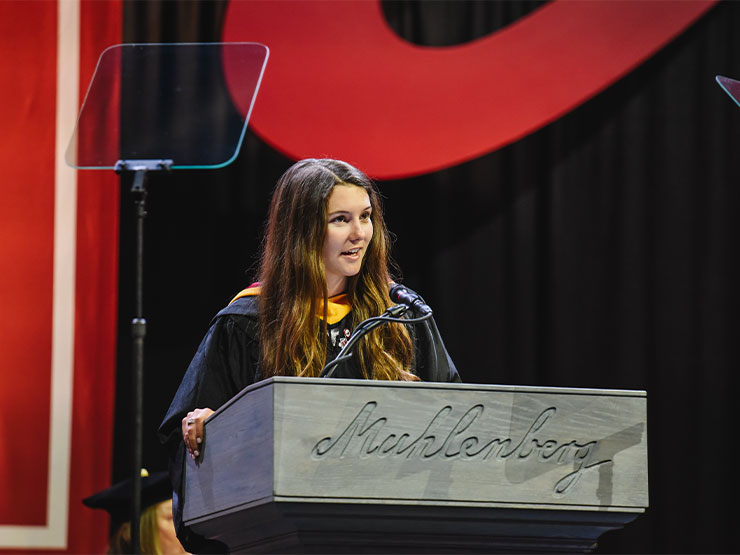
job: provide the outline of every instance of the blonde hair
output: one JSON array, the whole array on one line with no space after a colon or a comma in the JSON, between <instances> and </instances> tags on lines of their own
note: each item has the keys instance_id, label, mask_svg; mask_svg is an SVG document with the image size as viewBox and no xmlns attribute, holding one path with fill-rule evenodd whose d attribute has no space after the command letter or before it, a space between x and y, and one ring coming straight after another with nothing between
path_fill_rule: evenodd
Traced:
<instances>
[{"instance_id":1,"label":"blonde hair","mask_svg":"<svg viewBox=\"0 0 740 555\"><path fill-rule=\"evenodd\" d=\"M162 551L159 543L159 530L157 518L157 503L146 508L142 513L140 517L140 545L142 554L162 555ZM133 549L131 537L131 523L127 521L120 525L111 537L107 554L125 554L132 553Z\"/></svg>"}]
</instances>

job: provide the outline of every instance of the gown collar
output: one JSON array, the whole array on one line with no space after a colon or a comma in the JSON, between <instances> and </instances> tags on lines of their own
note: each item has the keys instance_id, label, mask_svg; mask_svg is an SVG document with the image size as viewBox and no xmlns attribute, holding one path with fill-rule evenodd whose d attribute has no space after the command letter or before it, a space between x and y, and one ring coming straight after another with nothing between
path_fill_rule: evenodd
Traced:
<instances>
[{"instance_id":1,"label":"gown collar","mask_svg":"<svg viewBox=\"0 0 740 555\"><path fill-rule=\"evenodd\" d=\"M328 298L327 315L327 324L332 325L342 320L351 310L351 306L347 293L343 293ZM240 292L231 301L231 303L242 297L257 296L260 294L260 287L259 283L254 283ZM323 299L320 299L317 308L317 316L323 320Z\"/></svg>"}]
</instances>

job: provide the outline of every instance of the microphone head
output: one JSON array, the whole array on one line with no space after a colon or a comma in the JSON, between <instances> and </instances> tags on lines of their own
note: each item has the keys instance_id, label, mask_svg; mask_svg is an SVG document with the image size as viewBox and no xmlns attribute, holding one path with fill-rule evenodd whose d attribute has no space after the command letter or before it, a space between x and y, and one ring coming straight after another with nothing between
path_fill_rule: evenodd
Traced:
<instances>
[{"instance_id":1,"label":"microphone head","mask_svg":"<svg viewBox=\"0 0 740 555\"><path fill-rule=\"evenodd\" d=\"M389 296L393 302L403 304L423 314L431 314L432 312L431 308L427 306L419 295L411 291L399 284L393 284L389 290Z\"/></svg>"},{"instance_id":2,"label":"microphone head","mask_svg":"<svg viewBox=\"0 0 740 555\"><path fill-rule=\"evenodd\" d=\"M389 295L392 301L398 304L408 304L413 301L412 297L408 290L402 285L394 283L389 290Z\"/></svg>"}]
</instances>

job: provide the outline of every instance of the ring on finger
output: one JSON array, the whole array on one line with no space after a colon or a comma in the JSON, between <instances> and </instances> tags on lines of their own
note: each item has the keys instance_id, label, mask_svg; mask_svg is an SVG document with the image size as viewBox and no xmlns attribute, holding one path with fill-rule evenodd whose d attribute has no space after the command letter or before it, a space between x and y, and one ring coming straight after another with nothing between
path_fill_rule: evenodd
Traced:
<instances>
[{"instance_id":1,"label":"ring on finger","mask_svg":"<svg viewBox=\"0 0 740 555\"><path fill-rule=\"evenodd\" d=\"M187 420L187 424L190 425L194 424L195 423L195 419L194 418L190 418Z\"/></svg>"}]
</instances>

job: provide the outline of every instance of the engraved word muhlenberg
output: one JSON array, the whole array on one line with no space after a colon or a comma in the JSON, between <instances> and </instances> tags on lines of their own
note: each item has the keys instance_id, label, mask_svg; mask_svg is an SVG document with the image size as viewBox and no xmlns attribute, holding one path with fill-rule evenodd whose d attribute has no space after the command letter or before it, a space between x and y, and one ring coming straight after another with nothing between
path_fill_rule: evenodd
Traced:
<instances>
[{"instance_id":1,"label":"engraved word muhlenberg","mask_svg":"<svg viewBox=\"0 0 740 555\"><path fill-rule=\"evenodd\" d=\"M317 442L311 450L312 458L319 460L331 457L341 458L396 457L414 458L425 460L436 458L469 461L473 460L522 462L529 461L562 465L572 463L573 469L557 481L554 487L555 494L564 495L573 487L585 470L613 461L609 459L591 462L599 443L595 440L588 441L545 439L544 427L556 413L556 407L547 407L536 416L518 441L513 437L482 437L469 430L484 412L484 405L478 404L471 407L455 421L451 416L454 407L447 405L436 412L422 431L412 430L388 433L385 429L397 427L389 426L389 417L373 415L379 403L371 401L365 404L344 430L335 437L326 437Z\"/></svg>"}]
</instances>

